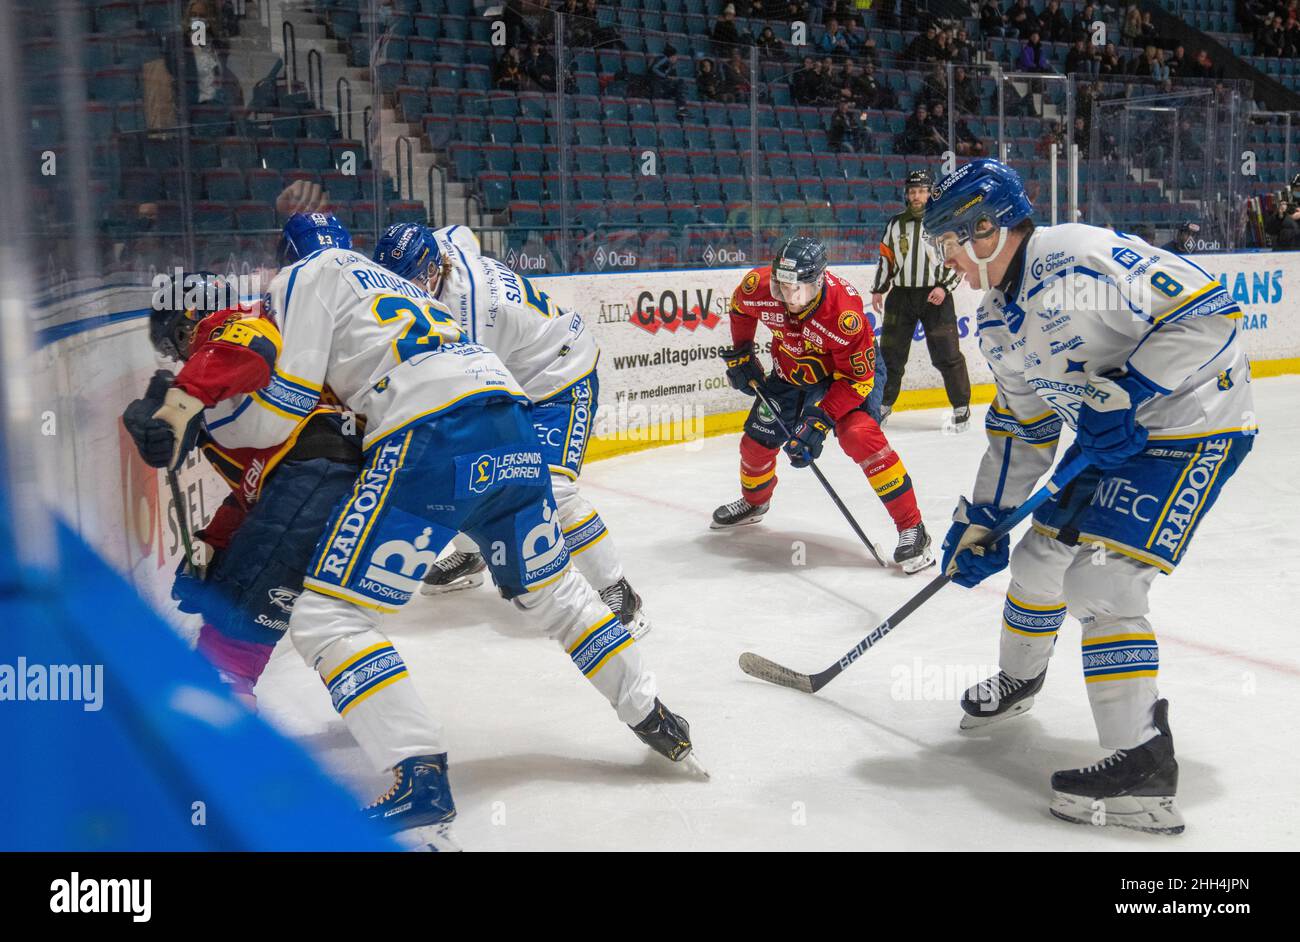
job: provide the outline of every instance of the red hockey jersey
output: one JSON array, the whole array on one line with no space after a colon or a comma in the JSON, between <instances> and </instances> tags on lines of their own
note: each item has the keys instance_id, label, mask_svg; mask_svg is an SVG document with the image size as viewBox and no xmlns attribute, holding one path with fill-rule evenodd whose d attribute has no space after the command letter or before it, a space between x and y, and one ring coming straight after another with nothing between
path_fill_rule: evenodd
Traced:
<instances>
[{"instance_id":1,"label":"red hockey jersey","mask_svg":"<svg viewBox=\"0 0 1300 942\"><path fill-rule=\"evenodd\" d=\"M830 379L831 383L820 405L833 421L861 405L874 384L875 349L873 331L865 315L861 297L854 287L827 270L821 294L808 312L799 317L789 314L783 302L773 296L770 286L770 265L751 269L734 292L730 308L732 337L737 346L753 340L760 321L773 333L769 348L777 376L796 385L816 385Z\"/></svg>"}]
</instances>

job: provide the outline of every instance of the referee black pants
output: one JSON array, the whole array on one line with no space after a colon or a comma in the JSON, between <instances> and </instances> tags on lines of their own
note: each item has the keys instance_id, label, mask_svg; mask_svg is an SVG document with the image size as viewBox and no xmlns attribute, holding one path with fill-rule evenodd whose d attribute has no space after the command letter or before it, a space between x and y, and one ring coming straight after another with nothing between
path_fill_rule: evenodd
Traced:
<instances>
[{"instance_id":1,"label":"referee black pants","mask_svg":"<svg viewBox=\"0 0 1300 942\"><path fill-rule=\"evenodd\" d=\"M931 363L941 374L949 401L954 408L969 406L971 392L967 366L959 346L958 331L952 294L945 290L945 298L940 305L929 304L927 297L934 287L893 287L885 298L881 346L887 369L887 375L882 404L892 407L900 391L913 337L918 321L922 325Z\"/></svg>"}]
</instances>

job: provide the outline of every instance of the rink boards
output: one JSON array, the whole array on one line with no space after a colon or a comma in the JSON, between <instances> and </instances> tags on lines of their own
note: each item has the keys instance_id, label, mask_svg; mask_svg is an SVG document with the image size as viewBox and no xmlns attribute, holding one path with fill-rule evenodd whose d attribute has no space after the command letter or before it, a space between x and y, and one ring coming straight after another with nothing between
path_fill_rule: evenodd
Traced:
<instances>
[{"instance_id":1,"label":"rink boards","mask_svg":"<svg viewBox=\"0 0 1300 942\"><path fill-rule=\"evenodd\" d=\"M119 423L120 412L143 390L157 362L146 337L150 290L125 282L115 286L70 293L64 300L46 300L38 309L35 399L48 499L162 611L171 611L170 582L181 549L176 510L163 477L140 462ZM748 401L727 386L717 351L730 343L727 315L728 300L746 269L704 269L536 277L534 282L557 303L581 310L601 345L601 401L589 461L643 448L739 430ZM1300 252L1195 256L1196 262L1223 282L1245 313L1240 324L1256 377L1300 371ZM194 456L180 475L191 530L202 526L224 498L227 487ZM906 373L900 407L922 408L944 404L938 374L929 363L919 329ZM955 296L960 336L978 401L988 400L991 377L977 348L972 326L977 294L963 285ZM874 329L880 323L869 307L875 264L834 268L861 291Z\"/></svg>"}]
</instances>

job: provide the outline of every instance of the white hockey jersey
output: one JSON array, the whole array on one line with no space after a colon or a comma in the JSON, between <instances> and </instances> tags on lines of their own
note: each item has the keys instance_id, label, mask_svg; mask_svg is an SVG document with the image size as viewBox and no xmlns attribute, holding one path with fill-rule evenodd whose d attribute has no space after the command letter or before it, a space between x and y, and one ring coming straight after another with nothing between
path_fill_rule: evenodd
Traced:
<instances>
[{"instance_id":1,"label":"white hockey jersey","mask_svg":"<svg viewBox=\"0 0 1300 942\"><path fill-rule=\"evenodd\" d=\"M451 226L433 232L439 254L450 261L450 272L438 286L437 298L449 307L472 342L483 344L498 354L533 402L549 399L590 374L596 367L600 349L578 312L557 306L546 293L499 261L482 256L477 238L465 226Z\"/></svg>"},{"instance_id":2,"label":"white hockey jersey","mask_svg":"<svg viewBox=\"0 0 1300 942\"><path fill-rule=\"evenodd\" d=\"M495 354L480 344L470 343L450 312L421 288L383 269L360 253L327 248L281 270L269 288L270 314L281 333L282 347L268 387L229 403L228 410L243 427L241 438L250 445L268 446L286 438L298 421L316 405L326 385L347 408L366 419L365 448L401 427L459 404L474 396L505 395L524 401L524 392Z\"/></svg>"},{"instance_id":3,"label":"white hockey jersey","mask_svg":"<svg viewBox=\"0 0 1300 942\"><path fill-rule=\"evenodd\" d=\"M972 501L1010 507L1022 502L1051 463L1063 424L1075 429L1084 392L1090 378L1113 371L1138 372L1162 392L1139 407L1136 420L1150 431L1149 446L1175 449L1211 437L1254 434L1254 415L1248 362L1238 330L1241 311L1219 282L1189 259L1151 246L1139 238L1084 224L1035 228L1024 247L1021 264L1013 263L1003 284L986 293L976 312L979 344L996 380L997 394L985 421L990 443L980 469Z\"/></svg>"}]
</instances>

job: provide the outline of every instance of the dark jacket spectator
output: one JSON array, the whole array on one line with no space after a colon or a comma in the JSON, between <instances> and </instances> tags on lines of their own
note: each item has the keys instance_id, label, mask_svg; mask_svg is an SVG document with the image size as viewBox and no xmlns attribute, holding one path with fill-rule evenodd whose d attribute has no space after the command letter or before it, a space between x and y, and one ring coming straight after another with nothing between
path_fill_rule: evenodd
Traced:
<instances>
[{"instance_id":1,"label":"dark jacket spectator","mask_svg":"<svg viewBox=\"0 0 1300 942\"><path fill-rule=\"evenodd\" d=\"M1078 38L1067 54L1065 59L1064 70L1066 74L1081 73L1089 75L1096 75L1098 71L1098 62L1092 46L1086 39Z\"/></svg>"},{"instance_id":2,"label":"dark jacket spectator","mask_svg":"<svg viewBox=\"0 0 1300 942\"><path fill-rule=\"evenodd\" d=\"M771 27L765 27L757 39L756 44L763 53L770 58L782 59L786 57L785 46L782 40L776 36Z\"/></svg>"},{"instance_id":3,"label":"dark jacket spectator","mask_svg":"<svg viewBox=\"0 0 1300 942\"><path fill-rule=\"evenodd\" d=\"M1092 35L1092 26L1099 18L1094 4L1088 3L1077 11L1071 22L1071 39L1086 38L1091 45Z\"/></svg>"},{"instance_id":4,"label":"dark jacket spectator","mask_svg":"<svg viewBox=\"0 0 1300 942\"><path fill-rule=\"evenodd\" d=\"M1039 14L1037 24L1040 35L1046 40L1054 42L1066 41L1069 37L1070 25L1066 16L1060 8L1059 0L1050 0Z\"/></svg>"},{"instance_id":5,"label":"dark jacket spectator","mask_svg":"<svg viewBox=\"0 0 1300 942\"><path fill-rule=\"evenodd\" d=\"M907 119L903 130L897 143L899 151L906 154L937 155L941 154L945 148L943 138L930 122L929 113L924 104L918 104L913 112Z\"/></svg>"},{"instance_id":6,"label":"dark jacket spectator","mask_svg":"<svg viewBox=\"0 0 1300 942\"><path fill-rule=\"evenodd\" d=\"M750 95L751 79L748 56L742 57L740 49L733 47L730 58L722 65L722 91L727 101L748 101Z\"/></svg>"},{"instance_id":7,"label":"dark jacket spectator","mask_svg":"<svg viewBox=\"0 0 1300 942\"><path fill-rule=\"evenodd\" d=\"M720 78L712 60L705 58L697 63L695 79L696 90L702 100L709 101L722 101L722 92Z\"/></svg>"},{"instance_id":8,"label":"dark jacket spectator","mask_svg":"<svg viewBox=\"0 0 1300 942\"><path fill-rule=\"evenodd\" d=\"M1098 74L1103 76L1120 74L1123 70L1123 64L1113 43L1106 43L1098 64Z\"/></svg>"},{"instance_id":9,"label":"dark jacket spectator","mask_svg":"<svg viewBox=\"0 0 1300 942\"><path fill-rule=\"evenodd\" d=\"M911 62L921 62L932 61L936 58L937 50L937 29L932 23L924 33L918 34L907 46L903 52L902 59Z\"/></svg>"},{"instance_id":10,"label":"dark jacket spectator","mask_svg":"<svg viewBox=\"0 0 1300 942\"><path fill-rule=\"evenodd\" d=\"M791 76L791 97L796 104L808 106L817 104L821 91L820 63L809 56L805 56L803 60L803 67Z\"/></svg>"},{"instance_id":11,"label":"dark jacket spectator","mask_svg":"<svg viewBox=\"0 0 1300 942\"><path fill-rule=\"evenodd\" d=\"M1007 22L999 4L998 0L982 0L978 10L979 16L980 32L986 38L1000 38L1006 35Z\"/></svg>"},{"instance_id":12,"label":"dark jacket spectator","mask_svg":"<svg viewBox=\"0 0 1300 942\"><path fill-rule=\"evenodd\" d=\"M556 62L550 51L536 42L532 42L529 47L529 51L523 61L523 69L528 78L544 91L554 92L556 83Z\"/></svg>"},{"instance_id":13,"label":"dark jacket spectator","mask_svg":"<svg viewBox=\"0 0 1300 942\"><path fill-rule=\"evenodd\" d=\"M735 17L735 6L729 3L724 9L722 15L715 23L711 35L715 51L721 55L729 55L730 47L742 43L742 38Z\"/></svg>"},{"instance_id":14,"label":"dark jacket spectator","mask_svg":"<svg viewBox=\"0 0 1300 942\"><path fill-rule=\"evenodd\" d=\"M954 103L958 115L965 114L977 115L981 113L980 98L976 82L963 67L958 67L954 69L953 84L953 91Z\"/></svg>"},{"instance_id":15,"label":"dark jacket spectator","mask_svg":"<svg viewBox=\"0 0 1300 942\"><path fill-rule=\"evenodd\" d=\"M517 48L509 47L496 64L494 75L494 87L499 90L512 91L518 92L522 90L525 76L522 61Z\"/></svg>"},{"instance_id":16,"label":"dark jacket spectator","mask_svg":"<svg viewBox=\"0 0 1300 942\"><path fill-rule=\"evenodd\" d=\"M1016 0L1006 12L1007 29L1013 37L1027 37L1032 30L1037 18L1029 6L1027 0Z\"/></svg>"}]
</instances>

